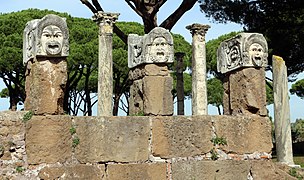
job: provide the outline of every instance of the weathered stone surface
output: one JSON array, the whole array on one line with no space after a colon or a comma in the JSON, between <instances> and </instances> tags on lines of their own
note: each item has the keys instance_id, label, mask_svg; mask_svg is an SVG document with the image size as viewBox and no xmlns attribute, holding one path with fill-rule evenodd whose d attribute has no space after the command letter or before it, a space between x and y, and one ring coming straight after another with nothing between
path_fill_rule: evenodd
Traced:
<instances>
[{"instance_id":1,"label":"weathered stone surface","mask_svg":"<svg viewBox=\"0 0 304 180\"><path fill-rule=\"evenodd\" d=\"M106 162L110 161L121 162L127 162L144 161L148 160L149 150L149 138L150 134L149 119L142 117L89 117L75 117L75 121L76 133L79 138L80 142L76 147L75 151L76 157L79 161L83 163L92 162Z\"/></svg>"},{"instance_id":2,"label":"weathered stone surface","mask_svg":"<svg viewBox=\"0 0 304 180\"><path fill-rule=\"evenodd\" d=\"M138 79L140 80L134 80L131 86L130 85L130 90L129 107L129 114L131 115L140 114L138 113L143 113L144 106L143 97L143 83L142 79Z\"/></svg>"},{"instance_id":3,"label":"weathered stone surface","mask_svg":"<svg viewBox=\"0 0 304 180\"><path fill-rule=\"evenodd\" d=\"M193 50L192 59L192 115L207 115L208 113L208 106L207 95L206 64L206 48L205 35L207 31L210 27L209 25L195 24L193 24L186 27L186 28L190 30L192 34L192 46Z\"/></svg>"},{"instance_id":4,"label":"weathered stone surface","mask_svg":"<svg viewBox=\"0 0 304 180\"><path fill-rule=\"evenodd\" d=\"M286 172L285 172L272 162L270 161L251 161L251 174L254 180L276 180L282 179L291 180L296 180L297 178L291 176Z\"/></svg>"},{"instance_id":5,"label":"weathered stone surface","mask_svg":"<svg viewBox=\"0 0 304 180\"><path fill-rule=\"evenodd\" d=\"M192 180L194 179L211 180L217 179L222 180L230 180L239 179L246 180L249 172L250 166L248 161L186 161L182 162L173 162L172 165L172 179L177 180Z\"/></svg>"},{"instance_id":6,"label":"weathered stone surface","mask_svg":"<svg viewBox=\"0 0 304 180\"><path fill-rule=\"evenodd\" d=\"M146 76L169 76L169 72L167 64L147 64L143 66L143 69Z\"/></svg>"},{"instance_id":7,"label":"weathered stone surface","mask_svg":"<svg viewBox=\"0 0 304 180\"><path fill-rule=\"evenodd\" d=\"M291 165L294 165L293 157L292 142L291 131L290 122L291 124L290 117L290 107L289 102L288 87L287 68L283 59L277 56L273 56L272 60L273 68L273 81L274 103L274 118L275 128L276 148L276 152L278 161L284 163Z\"/></svg>"},{"instance_id":8,"label":"weathered stone surface","mask_svg":"<svg viewBox=\"0 0 304 180\"><path fill-rule=\"evenodd\" d=\"M172 77L152 76L145 76L143 79L143 110L145 115L172 115L173 113L173 100L171 91L173 86L173 81Z\"/></svg>"},{"instance_id":9,"label":"weathered stone surface","mask_svg":"<svg viewBox=\"0 0 304 180\"><path fill-rule=\"evenodd\" d=\"M222 42L219 47L217 53L217 68L218 72L225 73L238 69L245 67L267 67L268 48L266 40L262 34L256 33L239 33L238 35Z\"/></svg>"},{"instance_id":10,"label":"weathered stone surface","mask_svg":"<svg viewBox=\"0 0 304 180\"><path fill-rule=\"evenodd\" d=\"M26 65L28 61L38 56L53 57L65 57L69 55L69 34L66 22L66 19L53 14L49 14L40 19L35 19L31 21L27 22L24 32L23 39L23 63Z\"/></svg>"},{"instance_id":11,"label":"weathered stone surface","mask_svg":"<svg viewBox=\"0 0 304 180\"><path fill-rule=\"evenodd\" d=\"M25 125L22 121L23 116L27 112L15 111L1 111L0 114L0 179L14 179L12 175L16 169L17 165L22 166L26 165L24 159L26 159L25 148Z\"/></svg>"},{"instance_id":12,"label":"weathered stone surface","mask_svg":"<svg viewBox=\"0 0 304 180\"><path fill-rule=\"evenodd\" d=\"M173 38L169 31L161 27L157 27L152 29L149 33L143 36L139 36L135 34L130 34L128 37L128 66L130 69L143 64L166 63L173 63L174 55Z\"/></svg>"},{"instance_id":13,"label":"weathered stone surface","mask_svg":"<svg viewBox=\"0 0 304 180\"><path fill-rule=\"evenodd\" d=\"M107 179L110 180L122 180L120 179L129 180L141 180L145 179L154 180L163 180L167 179L166 176L166 164L164 163L157 163L155 164L124 164L108 165L107 172Z\"/></svg>"},{"instance_id":14,"label":"weathered stone surface","mask_svg":"<svg viewBox=\"0 0 304 180\"><path fill-rule=\"evenodd\" d=\"M230 73L225 77L224 88L224 96L223 100L224 112L225 115L249 115L256 114L262 116L267 116L266 101L266 97L265 76L265 72L263 68L245 68L240 70L234 71Z\"/></svg>"},{"instance_id":15,"label":"weathered stone surface","mask_svg":"<svg viewBox=\"0 0 304 180\"><path fill-rule=\"evenodd\" d=\"M212 116L212 121L214 122L215 132L218 137L224 137L227 141L227 145L220 147L226 152L235 153L239 154L243 154L247 153L250 154L256 152L265 152L270 153L272 148L271 125L271 121L267 118L251 115L253 116L239 116L235 117L231 116Z\"/></svg>"},{"instance_id":16,"label":"weathered stone surface","mask_svg":"<svg viewBox=\"0 0 304 180\"><path fill-rule=\"evenodd\" d=\"M31 110L34 114L39 115L47 114L50 115L56 115L64 113L63 108L64 92L67 80L67 63L65 58L39 58L39 60L31 64L31 66L29 61L28 67L30 70L26 77L25 92L26 90L26 99L24 105L25 110Z\"/></svg>"},{"instance_id":17,"label":"weathered stone surface","mask_svg":"<svg viewBox=\"0 0 304 180\"><path fill-rule=\"evenodd\" d=\"M278 169L274 165L271 161L234 161L230 160L228 161L186 161L174 162L172 165L172 179L179 180L187 180L198 179L211 180L218 179L223 180L246 179L264 180L293 179L290 175Z\"/></svg>"},{"instance_id":18,"label":"weathered stone surface","mask_svg":"<svg viewBox=\"0 0 304 180\"><path fill-rule=\"evenodd\" d=\"M211 142L212 136L211 116L194 116L190 117L180 116L175 116L173 117L156 117L152 119L152 152L154 156L158 156L162 158L186 157L199 155L204 154L208 152L212 149L213 145Z\"/></svg>"},{"instance_id":19,"label":"weathered stone surface","mask_svg":"<svg viewBox=\"0 0 304 180\"><path fill-rule=\"evenodd\" d=\"M105 166L103 165L94 166L90 165L82 165L78 164L80 165L67 166L59 167L46 167L42 169L39 173L39 177L40 179L49 180L57 179L70 180L81 180L85 179L92 180L98 180L105 179Z\"/></svg>"},{"instance_id":20,"label":"weathered stone surface","mask_svg":"<svg viewBox=\"0 0 304 180\"><path fill-rule=\"evenodd\" d=\"M113 25L117 19L119 14L113 13L107 13L100 11L94 14L93 18L97 23L99 27L99 40L98 75L98 95L97 116L112 116L112 109L113 83L113 66L112 51Z\"/></svg>"},{"instance_id":21,"label":"weathered stone surface","mask_svg":"<svg viewBox=\"0 0 304 180\"><path fill-rule=\"evenodd\" d=\"M72 157L72 136L69 130L72 127L71 118L70 116L34 116L26 123L26 151L28 158L28 164L54 163L58 162L63 163L68 159Z\"/></svg>"}]
</instances>

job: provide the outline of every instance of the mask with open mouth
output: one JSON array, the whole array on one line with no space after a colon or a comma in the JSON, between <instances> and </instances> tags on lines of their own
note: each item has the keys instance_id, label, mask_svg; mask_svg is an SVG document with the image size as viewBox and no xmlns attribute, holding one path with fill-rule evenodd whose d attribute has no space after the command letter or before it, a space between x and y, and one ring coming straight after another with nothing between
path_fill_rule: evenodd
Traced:
<instances>
[{"instance_id":1,"label":"mask with open mouth","mask_svg":"<svg viewBox=\"0 0 304 180\"><path fill-rule=\"evenodd\" d=\"M259 66L261 66L263 62L264 49L261 45L257 43L254 43L250 45L249 50L249 56L253 63Z\"/></svg>"},{"instance_id":2,"label":"mask with open mouth","mask_svg":"<svg viewBox=\"0 0 304 180\"><path fill-rule=\"evenodd\" d=\"M63 34L60 28L51 24L43 29L41 39L42 49L49 55L57 55L61 53L63 41Z\"/></svg>"}]
</instances>

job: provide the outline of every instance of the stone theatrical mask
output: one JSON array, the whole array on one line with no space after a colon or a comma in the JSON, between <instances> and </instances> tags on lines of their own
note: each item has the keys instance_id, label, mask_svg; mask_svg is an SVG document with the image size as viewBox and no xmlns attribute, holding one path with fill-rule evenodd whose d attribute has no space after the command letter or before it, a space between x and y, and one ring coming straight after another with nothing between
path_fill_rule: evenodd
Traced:
<instances>
[{"instance_id":1,"label":"stone theatrical mask","mask_svg":"<svg viewBox=\"0 0 304 180\"><path fill-rule=\"evenodd\" d=\"M218 72L225 73L239 68L246 67L267 67L268 48L267 43L263 35L258 33L241 33L236 36L227 40L222 42L219 47L217 53L217 64Z\"/></svg>"},{"instance_id":2,"label":"stone theatrical mask","mask_svg":"<svg viewBox=\"0 0 304 180\"><path fill-rule=\"evenodd\" d=\"M152 61L155 62L164 62L168 61L169 50L169 46L166 39L163 37L156 37L153 41L150 50L150 56Z\"/></svg>"},{"instance_id":3,"label":"stone theatrical mask","mask_svg":"<svg viewBox=\"0 0 304 180\"><path fill-rule=\"evenodd\" d=\"M160 27L156 27L147 34L143 36L139 36L131 33L128 37L128 67L131 68L135 67L141 64L164 63L173 63L174 57L173 38L169 31L165 29Z\"/></svg>"},{"instance_id":4,"label":"stone theatrical mask","mask_svg":"<svg viewBox=\"0 0 304 180\"><path fill-rule=\"evenodd\" d=\"M146 35L145 34L143 46L144 46L144 51L145 59L146 63L172 63L174 58L173 38L169 31L165 29L160 27L156 27Z\"/></svg>"},{"instance_id":5,"label":"stone theatrical mask","mask_svg":"<svg viewBox=\"0 0 304 180\"><path fill-rule=\"evenodd\" d=\"M41 41L42 51L44 51L45 54L50 55L56 55L60 54L62 50L63 40L63 33L59 27L52 25L48 25L50 26L47 26L43 29L41 37Z\"/></svg>"},{"instance_id":6,"label":"stone theatrical mask","mask_svg":"<svg viewBox=\"0 0 304 180\"><path fill-rule=\"evenodd\" d=\"M42 19L36 19L28 22L24 30L23 39L23 61L26 65L28 61L34 58L41 57L65 57L69 55L69 41L68 43L69 38L68 27L67 29L66 19L53 14L45 15Z\"/></svg>"},{"instance_id":7,"label":"stone theatrical mask","mask_svg":"<svg viewBox=\"0 0 304 180\"><path fill-rule=\"evenodd\" d=\"M249 59L253 61L252 62L258 66L261 66L263 62L264 50L264 49L261 45L257 43L254 43L250 45L249 50Z\"/></svg>"}]
</instances>

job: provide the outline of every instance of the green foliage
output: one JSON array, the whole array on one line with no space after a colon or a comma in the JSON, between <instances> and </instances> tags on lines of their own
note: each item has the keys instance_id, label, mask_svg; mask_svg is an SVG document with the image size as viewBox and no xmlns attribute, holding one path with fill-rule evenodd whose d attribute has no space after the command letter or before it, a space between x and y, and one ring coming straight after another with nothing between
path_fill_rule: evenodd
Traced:
<instances>
[{"instance_id":1,"label":"green foliage","mask_svg":"<svg viewBox=\"0 0 304 180\"><path fill-rule=\"evenodd\" d=\"M0 93L0 98L8 98L9 97L9 93L8 88L5 88L1 90Z\"/></svg>"},{"instance_id":2,"label":"green foliage","mask_svg":"<svg viewBox=\"0 0 304 180\"><path fill-rule=\"evenodd\" d=\"M284 59L288 68L288 74L293 75L303 71L304 65L304 49L303 51L304 43L304 8L302 0L285 1L263 0L258 1L246 0L199 0L201 10L208 17L212 17L215 21L224 23L229 21L243 25L245 30L248 32L253 32L262 33L267 39L269 50L269 64L271 64L271 59L272 55L278 55L284 58Z\"/></svg>"},{"instance_id":3,"label":"green foliage","mask_svg":"<svg viewBox=\"0 0 304 180\"><path fill-rule=\"evenodd\" d=\"M293 123L291 123L291 128L292 138L294 142L300 142L304 141L304 119L295 119L297 120Z\"/></svg>"},{"instance_id":4,"label":"green foliage","mask_svg":"<svg viewBox=\"0 0 304 180\"><path fill-rule=\"evenodd\" d=\"M274 99L273 86L272 82L268 81L266 81L266 97L267 105L273 104L274 103Z\"/></svg>"},{"instance_id":5,"label":"green foliage","mask_svg":"<svg viewBox=\"0 0 304 180\"><path fill-rule=\"evenodd\" d=\"M142 111L138 112L134 114L129 115L131 116L145 116L144 112Z\"/></svg>"},{"instance_id":6,"label":"green foliage","mask_svg":"<svg viewBox=\"0 0 304 180\"><path fill-rule=\"evenodd\" d=\"M192 78L190 74L186 72L183 73L184 88L184 92L185 98L191 98L192 90ZM176 72L175 72L171 74L171 76L173 79L173 87L172 91L173 97L176 97L177 95L177 91L176 87L177 83L177 79Z\"/></svg>"},{"instance_id":7,"label":"green foliage","mask_svg":"<svg viewBox=\"0 0 304 180\"><path fill-rule=\"evenodd\" d=\"M302 79L296 82L297 83L292 84L292 86L290 90L290 92L292 95L295 94L302 99L304 99L304 79Z\"/></svg>"},{"instance_id":8,"label":"green foliage","mask_svg":"<svg viewBox=\"0 0 304 180\"><path fill-rule=\"evenodd\" d=\"M79 137L75 136L72 141L72 147L75 148L80 142L80 141Z\"/></svg>"},{"instance_id":9,"label":"green foliage","mask_svg":"<svg viewBox=\"0 0 304 180\"><path fill-rule=\"evenodd\" d=\"M217 78L212 78L207 80L207 90L208 104L210 104L216 107L220 107L223 103L223 93L224 91L222 81Z\"/></svg>"},{"instance_id":10,"label":"green foliage","mask_svg":"<svg viewBox=\"0 0 304 180\"><path fill-rule=\"evenodd\" d=\"M23 167L19 166L17 167L16 168L16 172L18 173L22 173L25 169Z\"/></svg>"},{"instance_id":11,"label":"green foliage","mask_svg":"<svg viewBox=\"0 0 304 180\"><path fill-rule=\"evenodd\" d=\"M210 152L211 154L211 160L215 161L216 160L219 158L218 155L218 154L214 148L213 149L212 148Z\"/></svg>"},{"instance_id":12,"label":"green foliage","mask_svg":"<svg viewBox=\"0 0 304 180\"><path fill-rule=\"evenodd\" d=\"M292 168L289 170L289 174L294 177L295 177L299 180L302 180L303 178L303 176L302 176L298 173L296 168Z\"/></svg>"},{"instance_id":13,"label":"green foliage","mask_svg":"<svg viewBox=\"0 0 304 180\"><path fill-rule=\"evenodd\" d=\"M212 138L211 142L215 145L227 145L227 140L223 137L214 137L216 138Z\"/></svg>"},{"instance_id":14,"label":"green foliage","mask_svg":"<svg viewBox=\"0 0 304 180\"><path fill-rule=\"evenodd\" d=\"M25 113L22 120L24 123L28 121L32 118L33 114L33 112L31 111L27 111L29 112Z\"/></svg>"},{"instance_id":15,"label":"green foliage","mask_svg":"<svg viewBox=\"0 0 304 180\"><path fill-rule=\"evenodd\" d=\"M71 135L74 135L76 132L76 128L74 126L70 128L69 131Z\"/></svg>"}]
</instances>

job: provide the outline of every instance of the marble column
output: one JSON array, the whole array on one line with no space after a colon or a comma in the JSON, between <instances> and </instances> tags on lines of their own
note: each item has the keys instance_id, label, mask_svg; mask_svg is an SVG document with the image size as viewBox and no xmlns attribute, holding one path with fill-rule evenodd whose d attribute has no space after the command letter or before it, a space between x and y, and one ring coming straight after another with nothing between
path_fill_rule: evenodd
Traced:
<instances>
[{"instance_id":1,"label":"marble column","mask_svg":"<svg viewBox=\"0 0 304 180\"><path fill-rule=\"evenodd\" d=\"M207 31L210 27L209 25L195 24L193 24L186 27L186 28L191 31L192 37L192 49L193 53L192 58L192 115L207 115L208 113L207 89L206 72L206 48L205 35Z\"/></svg>"},{"instance_id":2,"label":"marble column","mask_svg":"<svg viewBox=\"0 0 304 180\"><path fill-rule=\"evenodd\" d=\"M183 58L185 55L185 53L177 52L176 54L175 52L176 61L177 59L176 72L177 80L176 84L177 98L177 115L184 115L184 88L183 71L184 65Z\"/></svg>"},{"instance_id":3,"label":"marble column","mask_svg":"<svg viewBox=\"0 0 304 180\"><path fill-rule=\"evenodd\" d=\"M274 102L274 112L275 134L276 150L277 158L278 162L284 163L290 165L294 165L292 147L291 129L290 124L290 112L289 99L288 90L287 69L284 61L281 57L275 56L272 57L273 73L273 80Z\"/></svg>"},{"instance_id":4,"label":"marble column","mask_svg":"<svg viewBox=\"0 0 304 180\"><path fill-rule=\"evenodd\" d=\"M120 14L114 13L97 12L93 17L93 20L96 21L99 27L99 48L98 71L98 97L97 116L112 116L113 106L112 102L113 94L113 68L112 53L113 25Z\"/></svg>"}]
</instances>

